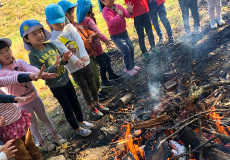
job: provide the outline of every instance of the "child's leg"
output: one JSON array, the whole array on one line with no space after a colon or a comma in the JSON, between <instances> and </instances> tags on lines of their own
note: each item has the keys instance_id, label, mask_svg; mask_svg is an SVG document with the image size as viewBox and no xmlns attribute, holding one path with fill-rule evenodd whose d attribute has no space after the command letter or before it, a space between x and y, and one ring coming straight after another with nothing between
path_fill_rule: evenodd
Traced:
<instances>
[{"instance_id":1,"label":"child's leg","mask_svg":"<svg viewBox=\"0 0 230 160\"><path fill-rule=\"evenodd\" d=\"M215 0L207 0L208 4L208 11L210 20L213 21L215 20L215 12L214 14L215 10Z\"/></svg>"},{"instance_id":2,"label":"child's leg","mask_svg":"<svg viewBox=\"0 0 230 160\"><path fill-rule=\"evenodd\" d=\"M189 33L190 32L189 17L189 8L187 4L187 3L184 2L188 0L179 0L180 8L181 6L183 20L184 26L186 33Z\"/></svg>"},{"instance_id":3,"label":"child's leg","mask_svg":"<svg viewBox=\"0 0 230 160\"><path fill-rule=\"evenodd\" d=\"M139 45L142 52L143 55L146 51L147 53L146 45L145 47L144 34L144 28L143 19L143 15L141 15L139 16L134 18L134 25L136 29L138 35ZM121 46L120 44L119 46ZM122 46L124 46L123 44Z\"/></svg>"},{"instance_id":4,"label":"child's leg","mask_svg":"<svg viewBox=\"0 0 230 160\"><path fill-rule=\"evenodd\" d=\"M221 4L221 0L215 0L216 16L215 14L216 19L221 18L221 6L222 8Z\"/></svg>"},{"instance_id":5,"label":"child's leg","mask_svg":"<svg viewBox=\"0 0 230 160\"><path fill-rule=\"evenodd\" d=\"M190 7L191 11L194 21L194 27L199 27L200 25L200 20L198 6L197 0L191 0L191 6Z\"/></svg>"},{"instance_id":6,"label":"child's leg","mask_svg":"<svg viewBox=\"0 0 230 160\"><path fill-rule=\"evenodd\" d=\"M72 107L70 100L69 102L69 98L66 92L67 92L68 86L72 85L71 81L69 79L69 81L65 86L61 87L54 88L50 88L54 96L58 101L62 107L65 114L65 116L67 120L73 129L75 130L79 129L79 125L77 121L76 120L76 119L73 114L73 105Z\"/></svg>"},{"instance_id":7,"label":"child's leg","mask_svg":"<svg viewBox=\"0 0 230 160\"><path fill-rule=\"evenodd\" d=\"M101 79L103 83L107 81L108 81L107 74L106 76L107 67L106 63L104 59L104 56L103 56L105 53L102 54L96 57L99 65L100 67L100 73Z\"/></svg>"},{"instance_id":8,"label":"child's leg","mask_svg":"<svg viewBox=\"0 0 230 160\"><path fill-rule=\"evenodd\" d=\"M153 26L154 24L154 28L156 31L157 35L161 38L162 38L163 34L159 24L158 17L157 11L158 12L159 12L157 3L155 2L151 2L153 3L149 3L149 15L151 19Z\"/></svg>"},{"instance_id":9,"label":"child's leg","mask_svg":"<svg viewBox=\"0 0 230 160\"><path fill-rule=\"evenodd\" d=\"M98 66L96 60L97 59L93 56L91 57L90 58L90 65L92 69L94 75L94 79L97 91L98 93L101 89L100 76L99 75Z\"/></svg>"},{"instance_id":10,"label":"child's leg","mask_svg":"<svg viewBox=\"0 0 230 160\"><path fill-rule=\"evenodd\" d=\"M126 43L129 47L130 53L130 62L131 68L134 68L135 65L134 60L134 48L132 42L129 37L127 31L126 34L124 36Z\"/></svg>"},{"instance_id":11,"label":"child's leg","mask_svg":"<svg viewBox=\"0 0 230 160\"><path fill-rule=\"evenodd\" d=\"M109 56L107 56L109 55L105 53L101 54L103 55L103 59L105 63L107 73L109 74L109 77L113 76L114 74L111 63L111 60Z\"/></svg>"},{"instance_id":12,"label":"child's leg","mask_svg":"<svg viewBox=\"0 0 230 160\"><path fill-rule=\"evenodd\" d=\"M151 21L148 13L145 13L143 16L143 21L142 22L145 26L145 30L148 37L149 42L151 47L151 49L155 48L154 34L153 33Z\"/></svg>"},{"instance_id":13,"label":"child's leg","mask_svg":"<svg viewBox=\"0 0 230 160\"><path fill-rule=\"evenodd\" d=\"M40 97L39 97L35 100L34 109L34 110L36 114L39 119L43 124L48 131L52 136L55 136L56 134L54 127L51 121L47 115L45 109L44 105Z\"/></svg>"},{"instance_id":14,"label":"child's leg","mask_svg":"<svg viewBox=\"0 0 230 160\"><path fill-rule=\"evenodd\" d=\"M132 51L129 45L128 43L127 45L127 43L124 36L111 36L111 38L116 46L117 46L117 48L121 50L122 53L124 58L125 68L128 70L132 70L134 68L131 53L132 55Z\"/></svg>"},{"instance_id":15,"label":"child's leg","mask_svg":"<svg viewBox=\"0 0 230 160\"><path fill-rule=\"evenodd\" d=\"M167 14L164 4L161 4L159 7L158 14L167 32L169 38L172 37L172 33L173 35L172 30L172 29L169 21L167 17Z\"/></svg>"}]
</instances>

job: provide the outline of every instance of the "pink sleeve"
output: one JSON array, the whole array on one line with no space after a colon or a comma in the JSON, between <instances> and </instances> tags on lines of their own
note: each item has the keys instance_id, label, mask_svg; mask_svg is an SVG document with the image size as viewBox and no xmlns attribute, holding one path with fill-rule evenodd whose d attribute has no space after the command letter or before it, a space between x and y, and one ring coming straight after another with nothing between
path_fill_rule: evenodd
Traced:
<instances>
[{"instance_id":1,"label":"pink sleeve","mask_svg":"<svg viewBox=\"0 0 230 160\"><path fill-rule=\"evenodd\" d=\"M105 37L99 29L94 21L90 18L89 17L88 24L91 30L95 32L97 34L98 34L99 37L101 41L105 42L107 38Z\"/></svg>"},{"instance_id":2,"label":"pink sleeve","mask_svg":"<svg viewBox=\"0 0 230 160\"><path fill-rule=\"evenodd\" d=\"M25 61L21 59L19 59L18 61L17 59L17 64L18 62L23 71L33 73L38 73L40 70L36 67L29 64Z\"/></svg>"},{"instance_id":3,"label":"pink sleeve","mask_svg":"<svg viewBox=\"0 0 230 160\"><path fill-rule=\"evenodd\" d=\"M18 75L16 75L12 76L0 77L0 87L4 87L12 84L18 83Z\"/></svg>"},{"instance_id":4,"label":"pink sleeve","mask_svg":"<svg viewBox=\"0 0 230 160\"><path fill-rule=\"evenodd\" d=\"M124 17L129 18L133 15L128 14L130 13L120 5L117 4L116 7L117 7L123 11L123 13Z\"/></svg>"},{"instance_id":5,"label":"pink sleeve","mask_svg":"<svg viewBox=\"0 0 230 160\"><path fill-rule=\"evenodd\" d=\"M110 26L115 26L119 24L121 20L121 18L117 13L116 16L112 16L114 15L105 10L103 13L102 13L105 20Z\"/></svg>"}]
</instances>

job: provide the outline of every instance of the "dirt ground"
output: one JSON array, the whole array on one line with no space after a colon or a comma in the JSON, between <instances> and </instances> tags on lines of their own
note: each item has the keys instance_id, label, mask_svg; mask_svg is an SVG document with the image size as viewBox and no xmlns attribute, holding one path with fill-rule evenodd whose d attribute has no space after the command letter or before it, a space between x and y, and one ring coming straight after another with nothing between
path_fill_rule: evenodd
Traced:
<instances>
[{"instance_id":1,"label":"dirt ground","mask_svg":"<svg viewBox=\"0 0 230 160\"><path fill-rule=\"evenodd\" d=\"M125 123L131 123L139 118L138 113L145 112L145 106L149 106L154 100L147 97L151 97L150 93L149 84L158 83L163 84L168 80L167 73L176 75L178 74L186 76L190 71L191 63L193 59L196 60L196 64L195 72L197 77L202 77L203 81L200 83L205 84L205 80L212 78L214 81L224 79L229 79L229 70L230 66L229 62L230 56L230 13L223 13L223 17L227 24L216 30L210 30L208 16L201 17L202 32L200 34L188 37L183 36L183 26L179 26L174 32L174 36L176 40L176 45L164 45L159 47L161 53L155 56L149 61L143 61L143 58L138 51L135 55L135 63L142 68L141 72L133 77L126 75L125 74L123 79L119 81L117 85L107 91L110 95L107 101L102 102L104 105L110 108L113 113L105 115L102 119L98 120L93 119L83 99L82 94L78 91L77 93L82 107L85 120L91 122L96 126L92 129L92 133L89 137L84 138L77 136L65 120L65 118L62 110L58 103L50 99L50 103L55 106L58 106L49 114L55 125L58 133L67 139L70 147L60 153L60 150L47 153L45 151L43 154L45 158L62 154L66 159L89 160L101 160L114 159L114 153L112 149L114 146L110 144L113 139L117 139L121 125ZM135 97L129 106L134 105L134 109L141 108L133 114L129 114L115 113L125 107L117 104L117 100L128 92L132 92L135 93ZM119 51L115 50L110 53L109 54L115 66L115 71L122 73L123 69L122 55ZM48 140L50 137L41 125L44 135ZM206 2L200 3L200 7L206 6ZM137 49L137 40L134 40L134 45ZM225 1L224 5L228 5L230 1ZM207 12L207 7L205 7L202 11ZM145 99L144 103L140 102L141 99Z\"/></svg>"}]
</instances>

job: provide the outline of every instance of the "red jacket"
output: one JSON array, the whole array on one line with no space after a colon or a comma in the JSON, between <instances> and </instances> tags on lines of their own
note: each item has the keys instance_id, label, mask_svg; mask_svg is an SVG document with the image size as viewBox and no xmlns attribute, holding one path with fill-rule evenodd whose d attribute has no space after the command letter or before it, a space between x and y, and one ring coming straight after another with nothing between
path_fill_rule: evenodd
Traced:
<instances>
[{"instance_id":1,"label":"red jacket","mask_svg":"<svg viewBox=\"0 0 230 160\"><path fill-rule=\"evenodd\" d=\"M148 4L148 0L125 0L125 3L130 2L131 2L131 5L134 5L133 12L133 16L132 16L133 18L139 16L148 12L149 11Z\"/></svg>"},{"instance_id":2,"label":"red jacket","mask_svg":"<svg viewBox=\"0 0 230 160\"><path fill-rule=\"evenodd\" d=\"M156 0L156 1L158 5L158 6L165 2L165 0Z\"/></svg>"}]
</instances>

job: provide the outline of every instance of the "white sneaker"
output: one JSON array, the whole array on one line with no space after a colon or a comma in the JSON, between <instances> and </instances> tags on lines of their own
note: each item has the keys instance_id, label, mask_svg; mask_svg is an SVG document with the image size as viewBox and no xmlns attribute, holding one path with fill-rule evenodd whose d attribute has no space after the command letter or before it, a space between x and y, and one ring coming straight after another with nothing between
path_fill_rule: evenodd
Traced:
<instances>
[{"instance_id":1,"label":"white sneaker","mask_svg":"<svg viewBox=\"0 0 230 160\"><path fill-rule=\"evenodd\" d=\"M81 136L85 137L89 136L92 132L93 131L83 128L82 127L80 131L76 131L76 135L77 134Z\"/></svg>"},{"instance_id":2,"label":"white sneaker","mask_svg":"<svg viewBox=\"0 0 230 160\"><path fill-rule=\"evenodd\" d=\"M61 136L57 134L56 136L55 134L55 138L54 136L53 141L59 145L60 146L62 144L66 143L66 140L61 137Z\"/></svg>"},{"instance_id":3,"label":"white sneaker","mask_svg":"<svg viewBox=\"0 0 230 160\"><path fill-rule=\"evenodd\" d=\"M217 24L220 26L224 25L225 23L225 22L222 18L218 18L217 20Z\"/></svg>"},{"instance_id":4,"label":"white sneaker","mask_svg":"<svg viewBox=\"0 0 230 160\"><path fill-rule=\"evenodd\" d=\"M211 29L217 29L217 24L216 20L214 20L210 22L210 25Z\"/></svg>"},{"instance_id":5,"label":"white sneaker","mask_svg":"<svg viewBox=\"0 0 230 160\"><path fill-rule=\"evenodd\" d=\"M86 121L84 121L83 124L79 123L82 128L90 129L94 127L95 126L91 123Z\"/></svg>"},{"instance_id":6,"label":"white sneaker","mask_svg":"<svg viewBox=\"0 0 230 160\"><path fill-rule=\"evenodd\" d=\"M40 144L40 147L42 151L53 151L55 149L56 145L54 145L54 144L50 142L45 140L44 143Z\"/></svg>"}]
</instances>

